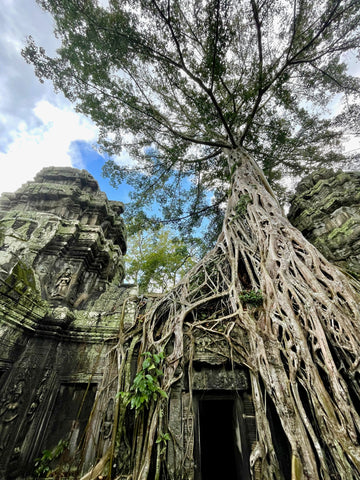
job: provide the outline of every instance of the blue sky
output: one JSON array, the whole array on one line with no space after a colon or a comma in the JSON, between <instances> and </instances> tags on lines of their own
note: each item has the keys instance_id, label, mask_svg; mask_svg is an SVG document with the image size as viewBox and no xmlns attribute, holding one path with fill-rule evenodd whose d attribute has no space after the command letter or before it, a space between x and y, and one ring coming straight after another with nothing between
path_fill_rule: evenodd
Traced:
<instances>
[{"instance_id":1,"label":"blue sky","mask_svg":"<svg viewBox=\"0 0 360 480\"><path fill-rule=\"evenodd\" d=\"M28 35L32 35L36 42L44 47L49 54L54 54L58 44L53 32L53 22L51 17L38 6L35 0L2 0L2 7L0 11L0 110L0 193L14 191L24 183L33 179L38 171L47 166L71 166L87 169L97 180L101 189L107 193L109 199L127 201L129 188L125 185L117 190L110 186L108 180L101 178L101 168L104 160L92 147L96 142L98 134L96 126L88 119L76 112L70 102L66 100L62 94L55 94L49 81L41 84L34 75L33 68L25 62L20 53ZM126 165L130 160L125 154L117 160Z\"/></svg>"},{"instance_id":2,"label":"blue sky","mask_svg":"<svg viewBox=\"0 0 360 480\"><path fill-rule=\"evenodd\" d=\"M77 140L72 142L70 149L72 157L72 163L76 168L85 169L97 179L100 189L106 193L109 199L121 201L125 203L129 202L129 192L131 187L124 183L118 188L113 188L110 184L109 179L102 177L102 166L104 163L105 158L99 154L91 143L79 140Z\"/></svg>"},{"instance_id":3,"label":"blue sky","mask_svg":"<svg viewBox=\"0 0 360 480\"><path fill-rule=\"evenodd\" d=\"M51 17L39 7L35 0L2 0L0 14L0 192L17 190L23 183L33 179L40 169L46 166L71 166L87 169L98 181L101 189L106 192L109 198L128 202L128 188L125 184L119 191L112 188L107 180L101 177L101 167L104 160L91 148L97 141L98 134L96 126L88 119L76 112L70 102L66 100L62 94L55 94L49 81L42 84L35 77L32 66L25 63L20 53L28 35L32 35L36 43L44 47L48 54L54 54L58 46L58 42L53 33L53 22ZM358 150L360 146L360 137L350 139L347 145L347 150ZM360 64L350 61L351 73L360 75ZM117 160L120 164L126 165L131 161L124 152ZM339 109L341 104L336 104L333 109ZM98 0L105 5L107 0Z\"/></svg>"}]
</instances>

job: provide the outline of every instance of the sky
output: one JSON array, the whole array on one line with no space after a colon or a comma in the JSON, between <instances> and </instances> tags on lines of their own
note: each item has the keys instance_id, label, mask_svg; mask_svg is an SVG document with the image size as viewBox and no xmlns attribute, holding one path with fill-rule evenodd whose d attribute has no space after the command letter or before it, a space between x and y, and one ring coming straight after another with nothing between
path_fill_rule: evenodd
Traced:
<instances>
[{"instance_id":1,"label":"sky","mask_svg":"<svg viewBox=\"0 0 360 480\"><path fill-rule=\"evenodd\" d=\"M128 202L128 187L124 185L118 189L111 188L107 179L102 178L101 169L104 160L93 148L97 138L97 129L90 120L75 112L69 101L61 94L55 94L50 82L40 83L34 74L33 67L25 62L20 53L28 35L32 35L36 43L44 47L48 54L53 54L58 46L58 42L53 33L53 22L51 16L42 10L34 0L2 0L0 12L0 187L0 193L14 191L24 183L32 179L41 168L48 166L70 166L87 169L97 180L101 189L107 193L108 198ZM351 139L346 149L360 151L360 138ZM355 70L350 73L360 74L358 62Z\"/></svg>"},{"instance_id":2,"label":"sky","mask_svg":"<svg viewBox=\"0 0 360 480\"><path fill-rule=\"evenodd\" d=\"M34 0L2 0L0 14L0 193L14 191L31 179L45 166L70 166L87 169L97 180L101 189L113 200L128 201L128 186L117 189L112 188L107 179L102 178L101 169L104 160L93 148L97 138L97 128L90 120L76 112L69 101L61 94L55 94L51 82L40 83L34 74L33 67L25 62L20 53L28 35L32 36L36 43L44 47L47 53L54 54L59 43L53 33L53 22L51 16L42 10Z\"/></svg>"}]
</instances>

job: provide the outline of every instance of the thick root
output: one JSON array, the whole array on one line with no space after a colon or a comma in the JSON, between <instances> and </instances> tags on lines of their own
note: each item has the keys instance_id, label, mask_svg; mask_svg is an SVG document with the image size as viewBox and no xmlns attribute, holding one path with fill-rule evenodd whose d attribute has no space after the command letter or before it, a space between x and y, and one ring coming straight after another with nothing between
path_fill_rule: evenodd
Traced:
<instances>
[{"instance_id":1,"label":"thick root","mask_svg":"<svg viewBox=\"0 0 360 480\"><path fill-rule=\"evenodd\" d=\"M173 385L188 371L191 395L192 360L199 340L210 340L211 353L249 370L257 427L257 441L251 453L250 464L255 479L255 469L262 480L282 479L281 460L276 456L267 403L271 401L288 443L291 479L329 480L333 478L344 480L360 479L360 419L356 409L360 404L360 363L358 359L360 350L360 287L331 264L288 222L254 162L246 153L240 150L229 153L229 163L234 175L232 182L232 192L225 217L223 230L214 249L186 275L174 290L155 302L144 317L140 351L166 351L167 355L161 389L169 393ZM133 453L133 480L145 480L148 476L151 458L158 432L160 408L153 408L143 427L148 438ZM185 447L177 460L179 473L190 450ZM97 478L93 475L82 480Z\"/></svg>"},{"instance_id":2,"label":"thick root","mask_svg":"<svg viewBox=\"0 0 360 480\"><path fill-rule=\"evenodd\" d=\"M110 458L111 452L111 451L110 447L106 453L92 469L79 480L97 480L103 473Z\"/></svg>"}]
</instances>

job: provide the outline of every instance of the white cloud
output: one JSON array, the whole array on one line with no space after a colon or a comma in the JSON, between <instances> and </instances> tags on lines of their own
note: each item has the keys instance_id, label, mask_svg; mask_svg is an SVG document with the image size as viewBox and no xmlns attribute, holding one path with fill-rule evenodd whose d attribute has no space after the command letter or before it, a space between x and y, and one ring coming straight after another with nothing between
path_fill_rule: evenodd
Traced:
<instances>
[{"instance_id":1,"label":"white cloud","mask_svg":"<svg viewBox=\"0 0 360 480\"><path fill-rule=\"evenodd\" d=\"M76 140L95 142L97 133L95 128L91 122L77 114L69 107L51 105L48 101L39 101L33 111L35 116L39 123L34 127L30 127L24 122L20 123L15 131L10 133L14 140L8 145L6 153L0 153L1 174L0 179L0 192L7 191L13 191L18 188L25 182L32 179L39 170L46 166L70 166L74 165L81 168L81 164L76 164L77 159L72 157L74 152L71 148L71 143Z\"/></svg>"},{"instance_id":2,"label":"white cloud","mask_svg":"<svg viewBox=\"0 0 360 480\"><path fill-rule=\"evenodd\" d=\"M33 112L34 105L43 98L55 102L59 102L60 98L55 95L49 81L42 85L35 77L33 67L27 64L21 55L21 50L25 44L27 35L32 35L37 42L45 47L47 52L54 53L58 42L53 33L53 22L51 16L45 12L36 4L35 0L5 0L5 6L0 11L0 62L1 66L0 77L0 151L6 151L8 143L12 141L13 130L17 128L22 121L34 127L38 121Z\"/></svg>"},{"instance_id":3,"label":"white cloud","mask_svg":"<svg viewBox=\"0 0 360 480\"><path fill-rule=\"evenodd\" d=\"M77 140L96 142L97 130L91 122L75 112L63 95L54 93L50 82L40 83L34 74L33 67L27 64L21 56L21 51L28 35L32 35L36 43L44 47L48 53L54 54L59 42L53 34L53 21L50 15L41 9L35 0L5 0L5 7L0 10L0 24L2 28L0 32L0 148L0 192L14 191L27 181L31 180L42 167L49 166L70 166L83 167L77 150L70 145Z\"/></svg>"}]
</instances>

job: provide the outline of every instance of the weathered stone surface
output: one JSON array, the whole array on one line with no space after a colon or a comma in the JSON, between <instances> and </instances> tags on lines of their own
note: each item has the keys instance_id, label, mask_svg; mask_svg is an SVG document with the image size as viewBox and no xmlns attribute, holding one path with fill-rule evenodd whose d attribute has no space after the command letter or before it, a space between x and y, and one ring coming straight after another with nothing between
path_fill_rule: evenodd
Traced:
<instances>
[{"instance_id":1,"label":"weathered stone surface","mask_svg":"<svg viewBox=\"0 0 360 480\"><path fill-rule=\"evenodd\" d=\"M74 468L87 469L100 457L108 444L111 412L117 387L116 382L109 382L103 378L104 370L109 375L116 376L108 364L109 352L116 342L124 299L129 297L130 287L122 284L124 273L123 256L126 250L126 235L122 217L123 203L109 201L88 172L69 168L47 168L13 194L3 194L0 200L0 479L23 478L33 471L34 459L45 449L52 449L61 440L68 440ZM134 305L128 301L125 311L125 322L132 323L134 314ZM88 439L79 457L76 448L84 434Z\"/></svg>"},{"instance_id":2,"label":"weathered stone surface","mask_svg":"<svg viewBox=\"0 0 360 480\"><path fill-rule=\"evenodd\" d=\"M313 243L328 259L356 277L360 279L360 172L335 172L326 169L322 169L315 173L305 178L298 185L296 193L291 201L291 207L289 213L289 218L293 225L299 229L309 241Z\"/></svg>"},{"instance_id":3,"label":"weathered stone surface","mask_svg":"<svg viewBox=\"0 0 360 480\"><path fill-rule=\"evenodd\" d=\"M79 309L88 307L105 289L108 283L116 280L119 284L123 280L124 272L122 256L126 251L126 237L124 224L119 215L123 210L122 202L109 202L104 193L100 191L96 182L87 172L69 168L46 168L38 174L33 182L29 182L13 194L4 194L0 200L0 236L1 240L0 255L0 277L4 282L20 260L22 267L28 270L27 276L33 275L32 285L27 285L32 289L37 288L41 293L41 297L53 304L70 305Z\"/></svg>"},{"instance_id":4,"label":"weathered stone surface","mask_svg":"<svg viewBox=\"0 0 360 480\"><path fill-rule=\"evenodd\" d=\"M247 376L245 372L241 370L232 370L218 369L209 366L205 366L199 371L194 370L192 379L193 381L192 390L220 390L224 391L228 390L233 391L243 391L249 389L249 384Z\"/></svg>"},{"instance_id":5,"label":"weathered stone surface","mask_svg":"<svg viewBox=\"0 0 360 480\"><path fill-rule=\"evenodd\" d=\"M0 199L0 480L22 479L33 471L34 458L38 457L43 449L52 449L61 440L68 440L73 477L90 468L109 447L112 433L117 386L117 360L113 349L118 337L120 323L131 326L137 313L147 307L140 301L137 305L133 300L134 286L122 285L124 275L123 258L126 248L125 229L120 215L124 206L119 202L110 202L98 188L96 181L87 172L65 168L50 168L42 171L30 182L13 194L4 194ZM228 363L228 346L221 338L203 333L193 335L193 353L192 376L183 375L171 391L168 407L169 430L176 441L169 446L167 457L167 473L170 478L177 478L177 459L186 451L184 468L188 479L201 478L201 424L211 422L214 415L220 416L219 424L228 420L220 412L230 408L232 417L226 436L236 435L239 450L249 455L249 450L256 440L256 429L249 378L246 368L233 370ZM291 221L331 260L348 269L352 274L360 275L359 237L360 231L360 174L344 174L323 170L300 183L290 211ZM185 364L191 361L187 353L191 347L188 335L185 339ZM243 478L248 478L248 467L245 461ZM77 449L83 437L82 449ZM135 371L136 354L133 359Z\"/></svg>"}]
</instances>

